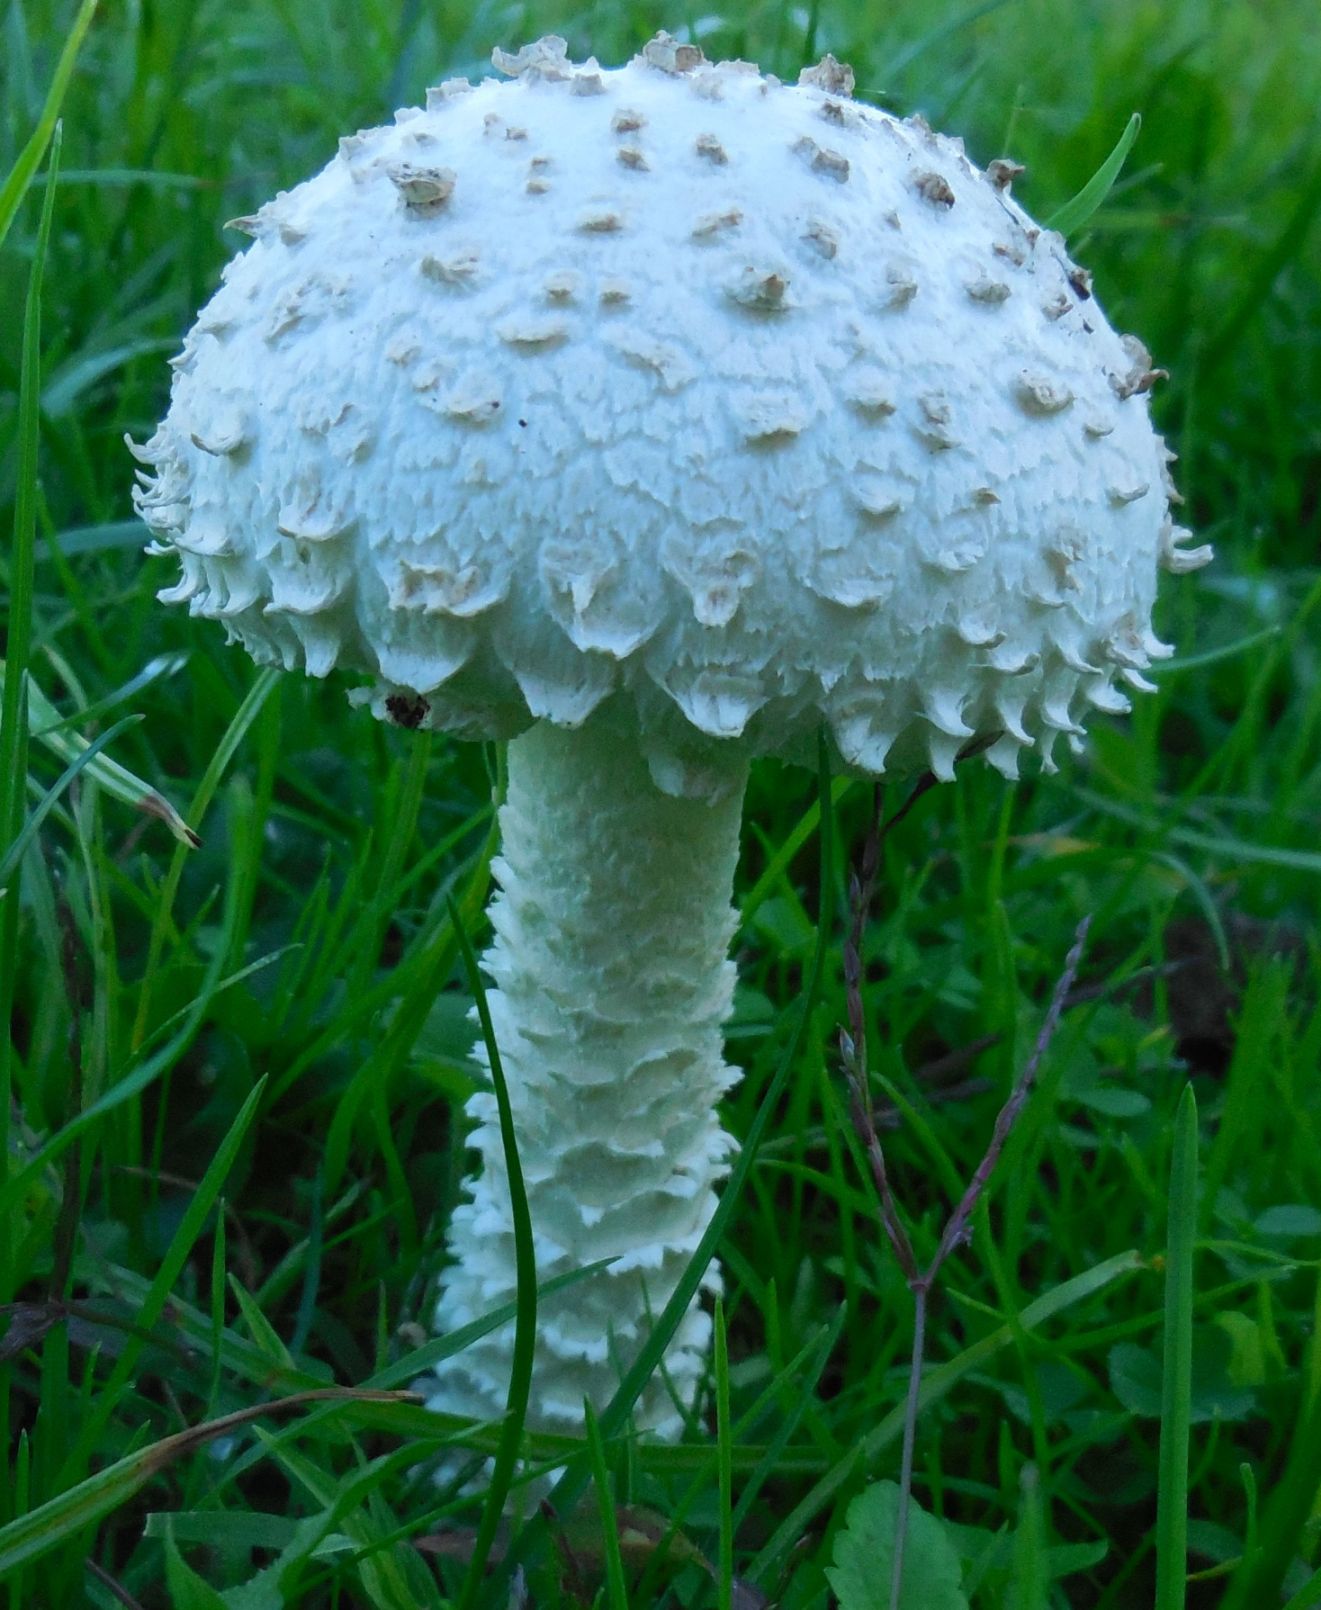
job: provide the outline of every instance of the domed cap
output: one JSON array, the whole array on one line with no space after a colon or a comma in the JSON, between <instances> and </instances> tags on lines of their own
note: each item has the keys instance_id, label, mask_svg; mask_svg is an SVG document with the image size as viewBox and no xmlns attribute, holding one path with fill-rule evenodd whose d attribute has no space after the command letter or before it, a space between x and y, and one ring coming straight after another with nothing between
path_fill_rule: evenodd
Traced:
<instances>
[{"instance_id":1,"label":"domed cap","mask_svg":"<svg viewBox=\"0 0 1321 1610\"><path fill-rule=\"evenodd\" d=\"M1141 344L1110 329L1059 235L1035 227L1009 194L1014 164L976 170L958 143L850 100L852 73L829 58L790 88L741 61L708 65L697 49L661 35L622 70L571 64L558 38L493 57L510 81L447 81L387 127L349 137L323 172L239 222L256 240L229 268L176 358L170 413L146 447L137 506L183 574L161 597L216 619L257 658L322 676L338 665L369 679L358 695L391 720L478 736L510 735L537 718L575 726L607 699L631 714L662 787L699 788L704 751L803 754L824 719L845 764L866 771L927 764L946 777L961 746L996 735L989 758L1012 775L1020 747L1080 733L1085 708L1124 709L1116 678L1135 684L1161 647L1149 629L1158 566L1187 569L1210 555L1179 549L1165 451L1149 422L1146 394L1156 375Z\"/></svg>"}]
</instances>

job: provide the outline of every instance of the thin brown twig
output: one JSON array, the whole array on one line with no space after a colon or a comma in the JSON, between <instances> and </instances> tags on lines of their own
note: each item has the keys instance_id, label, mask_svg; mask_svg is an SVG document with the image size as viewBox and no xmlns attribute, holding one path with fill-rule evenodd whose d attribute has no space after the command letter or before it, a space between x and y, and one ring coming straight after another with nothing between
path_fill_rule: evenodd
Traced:
<instances>
[{"instance_id":1,"label":"thin brown twig","mask_svg":"<svg viewBox=\"0 0 1321 1610\"><path fill-rule=\"evenodd\" d=\"M1081 921L1027 1064L997 1117L989 1145L961 1200L948 1219L933 1258L919 1278L910 1282L915 1304L914 1339L906 1403L894 1562L891 1587L890 1610L899 1610L923 1367L926 1319L930 1300L940 1269L950 1252L968 1240L971 1216L994 1171L1010 1134L1028 1099L1041 1062L1052 1041L1079 964L1091 920L1090 914Z\"/></svg>"},{"instance_id":2,"label":"thin brown twig","mask_svg":"<svg viewBox=\"0 0 1321 1610\"><path fill-rule=\"evenodd\" d=\"M971 1215L997 1164L1010 1134L1030 1094L1042 1061L1053 1039L1078 969L1092 920L1089 914L1079 924L1062 972L1056 983L1048 1009L1027 1062L1009 1097L997 1116L990 1143L958 1206L949 1218L927 1276L928 1281L933 1280L946 1256L967 1238Z\"/></svg>"},{"instance_id":3,"label":"thin brown twig","mask_svg":"<svg viewBox=\"0 0 1321 1610\"><path fill-rule=\"evenodd\" d=\"M913 1247L898 1211L865 1082L865 1068L861 1064L855 1049L858 1042L841 1035L841 1051L850 1093L849 1107L852 1125L863 1145L876 1189L882 1226L905 1277L911 1284L919 1279L919 1272Z\"/></svg>"},{"instance_id":4,"label":"thin brown twig","mask_svg":"<svg viewBox=\"0 0 1321 1610\"><path fill-rule=\"evenodd\" d=\"M857 867L849 873L851 919L843 956L849 1029L840 1031L841 1058L849 1090L851 1124L864 1148L877 1193L880 1222L914 1296L914 1334L906 1405L889 1610L898 1610L903 1586L904 1561L929 1304L941 1267L950 1253L969 1239L971 1218L1027 1101L1064 1010L1076 998L1072 993L1091 920L1089 915L1079 925L1030 1056L996 1120L988 1146L963 1195L949 1217L928 1268L919 1270L912 1243L899 1213L878 1131L867 1066L862 949L884 838L907 815L936 780L928 772L919 781L902 807L889 820L882 820L882 785L876 787L871 818Z\"/></svg>"},{"instance_id":5,"label":"thin brown twig","mask_svg":"<svg viewBox=\"0 0 1321 1610\"><path fill-rule=\"evenodd\" d=\"M84 1560L84 1568L92 1576L116 1599L129 1610L145 1610L140 1601L135 1597L95 1561L89 1558Z\"/></svg>"}]
</instances>

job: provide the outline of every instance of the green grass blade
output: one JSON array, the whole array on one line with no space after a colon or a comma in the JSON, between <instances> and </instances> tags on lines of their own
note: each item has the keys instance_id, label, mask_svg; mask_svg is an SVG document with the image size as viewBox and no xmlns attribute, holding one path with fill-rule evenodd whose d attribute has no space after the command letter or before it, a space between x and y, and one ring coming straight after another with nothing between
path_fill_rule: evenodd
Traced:
<instances>
[{"instance_id":1,"label":"green grass blade","mask_svg":"<svg viewBox=\"0 0 1321 1610\"><path fill-rule=\"evenodd\" d=\"M483 1335L516 1317L516 1303L509 1303L441 1337L435 1338L370 1376L364 1384L382 1389L399 1385L434 1369L435 1365L459 1352ZM608 1268L615 1260L611 1258L596 1261L558 1275L539 1284L538 1290L541 1297L550 1296Z\"/></svg>"},{"instance_id":2,"label":"green grass blade","mask_svg":"<svg viewBox=\"0 0 1321 1610\"><path fill-rule=\"evenodd\" d=\"M1076 195L1047 219L1047 227L1056 230L1066 238L1082 227L1105 201L1117 178L1141 128L1141 115L1134 111L1116 144L1101 166Z\"/></svg>"},{"instance_id":3,"label":"green grass blade","mask_svg":"<svg viewBox=\"0 0 1321 1610\"><path fill-rule=\"evenodd\" d=\"M783 838L756 882L739 903L738 922L735 945L748 930L751 919L785 877L793 860L818 829L821 818L822 800L818 793L792 829ZM840 777L832 780L829 798L833 809L837 808L847 795L856 785L856 778Z\"/></svg>"},{"instance_id":4,"label":"green grass blade","mask_svg":"<svg viewBox=\"0 0 1321 1610\"><path fill-rule=\"evenodd\" d=\"M100 1395L99 1407L81 1437L81 1458L85 1460L90 1450L96 1446L117 1406L121 1392L132 1377L145 1337L159 1321L225 1184L262 1099L266 1081L264 1076L252 1089L220 1143L183 1216L159 1268L148 1289L135 1318L135 1332L128 1337L123 1350Z\"/></svg>"},{"instance_id":5,"label":"green grass blade","mask_svg":"<svg viewBox=\"0 0 1321 1610\"><path fill-rule=\"evenodd\" d=\"M1009 0L978 0L978 2L934 26L923 27L916 37L899 49L885 64L888 81L893 82L923 55L940 46L944 45L977 22L999 10Z\"/></svg>"},{"instance_id":6,"label":"green grass blade","mask_svg":"<svg viewBox=\"0 0 1321 1610\"><path fill-rule=\"evenodd\" d=\"M71 723L91 720L111 701L102 701L88 709L63 718L39 687L29 679L28 694L30 737L43 743L56 757L71 765L90 751L88 775L112 797L164 822L175 839L189 848L197 848L201 840L185 822L177 810L152 787L121 764L100 753L108 740L104 735L92 742L69 729ZM124 698L179 663L167 657L157 657L117 697ZM0 692L5 685L6 663L0 659Z\"/></svg>"},{"instance_id":7,"label":"green grass blade","mask_svg":"<svg viewBox=\"0 0 1321 1610\"><path fill-rule=\"evenodd\" d=\"M262 1417L286 1413L310 1405L326 1405L333 1412L351 1410L366 1399L388 1400L396 1394L374 1394L358 1389L318 1387L277 1400L256 1404L174 1434L135 1451L0 1528L0 1579L68 1542L130 1500L146 1484L181 1457ZM410 1456L406 1449L391 1457Z\"/></svg>"},{"instance_id":8,"label":"green grass blade","mask_svg":"<svg viewBox=\"0 0 1321 1610\"><path fill-rule=\"evenodd\" d=\"M1192 1364L1194 1265L1197 1213L1197 1107L1191 1084L1182 1093L1176 1114L1169 1187L1163 1374L1156 1535L1157 1576L1155 1610L1183 1610L1186 1595L1188 1467Z\"/></svg>"},{"instance_id":9,"label":"green grass blade","mask_svg":"<svg viewBox=\"0 0 1321 1610\"><path fill-rule=\"evenodd\" d=\"M181 1027L171 1039L122 1077L39 1146L12 1171L8 1179L0 1178L0 1226L16 1208L35 1179L87 1131L97 1125L108 1113L140 1096L153 1082L174 1065L196 1035L214 999L220 990L267 965L265 958L226 979L224 969L229 947L222 944L214 953L194 999L163 1026L180 1019ZM227 912L223 932L227 939L232 932L234 912Z\"/></svg>"},{"instance_id":10,"label":"green grass blade","mask_svg":"<svg viewBox=\"0 0 1321 1610\"><path fill-rule=\"evenodd\" d=\"M1200 671L1207 667L1235 658L1275 642L1281 636L1283 628L1276 623L1205 651L1178 656L1160 663L1154 669L1154 673L1164 679L1189 671Z\"/></svg>"},{"instance_id":11,"label":"green grass blade","mask_svg":"<svg viewBox=\"0 0 1321 1610\"><path fill-rule=\"evenodd\" d=\"M166 1559L166 1580L174 1610L228 1610L225 1599L190 1567L185 1562L172 1536L167 1536L165 1545Z\"/></svg>"},{"instance_id":12,"label":"green grass blade","mask_svg":"<svg viewBox=\"0 0 1321 1610\"><path fill-rule=\"evenodd\" d=\"M919 1413L946 1396L966 1376L984 1367L992 1357L1081 1302L1092 1297L1144 1267L1143 1258L1135 1250L1118 1254L1054 1288L947 1362L924 1372L919 1402ZM861 1469L873 1467L884 1451L901 1440L905 1421L905 1405L900 1403L864 1436L858 1438L781 1522L757 1559L761 1577L780 1565L824 1510Z\"/></svg>"},{"instance_id":13,"label":"green grass blade","mask_svg":"<svg viewBox=\"0 0 1321 1610\"><path fill-rule=\"evenodd\" d=\"M1291 1417L1287 1408L1281 1418L1289 1420L1292 1426L1287 1460L1275 1480L1260 1523L1258 1547L1246 1554L1220 1610L1256 1610L1279 1603L1287 1578L1299 1555L1315 1514L1316 1496L1321 1486L1321 1400L1309 1403L1305 1386L1299 1393ZM1315 1600L1307 1602L1307 1610L1311 1610Z\"/></svg>"},{"instance_id":14,"label":"green grass blade","mask_svg":"<svg viewBox=\"0 0 1321 1610\"><path fill-rule=\"evenodd\" d=\"M7 605L7 654L11 670L0 697L0 846L7 847L20 836L25 813L28 740L27 686L31 651L38 482L39 409L41 358L41 303L44 274L51 233L61 143L59 129L54 129L51 162L29 277L23 323L18 402L18 471ZM11 1030L18 965L19 900L16 892L0 901L0 1182L9 1175L10 1116L13 1099L13 1048ZM10 1245L6 1220L0 1216L0 1269L8 1269ZM0 1302L10 1297L10 1280L0 1274Z\"/></svg>"},{"instance_id":15,"label":"green grass blade","mask_svg":"<svg viewBox=\"0 0 1321 1610\"><path fill-rule=\"evenodd\" d=\"M748 1519L760 1490L780 1468L790 1442L811 1402L827 1362L833 1353L848 1316L848 1310L841 1304L827 1328L805 1345L783 1373L784 1381L793 1380L794 1386L788 1407L777 1416L774 1432L760 1462L753 1467L740 1467L746 1472L738 1505L733 1512L731 1524L736 1536ZM773 1381L764 1395L768 1402L777 1389ZM749 1416L761 1412L763 1403L754 1404Z\"/></svg>"},{"instance_id":16,"label":"green grass blade","mask_svg":"<svg viewBox=\"0 0 1321 1610\"><path fill-rule=\"evenodd\" d=\"M194 820L201 821L231 760L277 684L279 673L268 667L260 671L253 681L219 744L193 797L188 813ZM173 904L183 870L185 845L181 844L175 852L161 892L149 942L146 968L131 1039L134 1048L141 1045L147 1034L154 981L171 923Z\"/></svg>"},{"instance_id":17,"label":"green grass blade","mask_svg":"<svg viewBox=\"0 0 1321 1610\"><path fill-rule=\"evenodd\" d=\"M592 1478L596 1490L601 1529L607 1610L629 1610L618 1529L618 1522L598 1419L590 1401L584 1398L585 1429Z\"/></svg>"},{"instance_id":18,"label":"green grass blade","mask_svg":"<svg viewBox=\"0 0 1321 1610\"><path fill-rule=\"evenodd\" d=\"M1159 838L1186 847L1205 851L1216 858L1244 865L1267 865L1310 874L1321 873L1321 852L1283 847L1182 827L1177 820L1178 802L1165 801L1166 812L1159 820L1113 797L1077 786L1074 791L1080 800L1104 814L1146 831L1153 840Z\"/></svg>"},{"instance_id":19,"label":"green grass blade","mask_svg":"<svg viewBox=\"0 0 1321 1610\"><path fill-rule=\"evenodd\" d=\"M1316 1606L1321 1603L1321 1568L1313 1573L1296 1593L1290 1597L1280 1610L1316 1610Z\"/></svg>"},{"instance_id":20,"label":"green grass blade","mask_svg":"<svg viewBox=\"0 0 1321 1610\"><path fill-rule=\"evenodd\" d=\"M1005 1601L1007 1610L1047 1610L1048 1596L1045 1527L1040 1475L1036 1467L1028 1463L1020 1474L1020 1498L1018 1524L1015 1529L1010 1582Z\"/></svg>"},{"instance_id":21,"label":"green grass blade","mask_svg":"<svg viewBox=\"0 0 1321 1610\"><path fill-rule=\"evenodd\" d=\"M516 1316L504 1425L469 1567L459 1597L460 1610L470 1610L482 1586L486 1564L514 1475L527 1412L534 1357L538 1305L535 1254L531 1216L519 1157L511 1102L481 974L458 904L449 896L450 918L474 997L498 1108L503 1153L508 1181L515 1248Z\"/></svg>"},{"instance_id":22,"label":"green grass blade","mask_svg":"<svg viewBox=\"0 0 1321 1610\"><path fill-rule=\"evenodd\" d=\"M1294 190L1296 201L1276 238L1241 280L1242 290L1221 325L1213 332L1201 357L1201 376L1205 377L1219 367L1238 347L1249 324L1269 296L1283 270L1305 248L1321 207L1321 159L1317 159L1303 183Z\"/></svg>"},{"instance_id":23,"label":"green grass blade","mask_svg":"<svg viewBox=\"0 0 1321 1610\"><path fill-rule=\"evenodd\" d=\"M58 148L57 126L60 108L72 76L80 49L97 7L97 0L83 0L62 52L37 126L0 187L0 245L4 242L19 207L48 147ZM57 162L56 157L51 163L52 181Z\"/></svg>"},{"instance_id":24,"label":"green grass blade","mask_svg":"<svg viewBox=\"0 0 1321 1610\"><path fill-rule=\"evenodd\" d=\"M47 789L29 815L22 829L14 839L0 862L0 899L6 895L10 878L14 876L24 854L39 832L47 817L63 795L83 771L91 769L104 748L123 732L140 720L136 715L123 718L78 753L51 787Z\"/></svg>"},{"instance_id":25,"label":"green grass blade","mask_svg":"<svg viewBox=\"0 0 1321 1610\"><path fill-rule=\"evenodd\" d=\"M719 1610L733 1610L734 1540L732 1486L732 1442L730 1412L730 1379L726 1323L723 1302L717 1296L714 1317L714 1365L716 1392L717 1457L718 1463L719 1543L717 1585Z\"/></svg>"}]
</instances>

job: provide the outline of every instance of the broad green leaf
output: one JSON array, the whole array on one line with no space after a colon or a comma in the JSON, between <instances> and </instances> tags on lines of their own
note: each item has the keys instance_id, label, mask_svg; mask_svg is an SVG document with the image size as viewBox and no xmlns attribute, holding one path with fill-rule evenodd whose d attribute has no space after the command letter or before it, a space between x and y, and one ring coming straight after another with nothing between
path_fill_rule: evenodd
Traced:
<instances>
[{"instance_id":1,"label":"broad green leaf","mask_svg":"<svg viewBox=\"0 0 1321 1610\"><path fill-rule=\"evenodd\" d=\"M1199 1329L1194 1341L1190 1423L1245 1420L1255 1409L1255 1395L1251 1390L1235 1385L1229 1373L1231 1350L1230 1339L1221 1329ZM1108 1362L1111 1389L1127 1411L1141 1418L1160 1419L1162 1414L1162 1364L1156 1350L1122 1342L1111 1349Z\"/></svg>"},{"instance_id":2,"label":"broad green leaf","mask_svg":"<svg viewBox=\"0 0 1321 1610\"><path fill-rule=\"evenodd\" d=\"M1109 1542L1103 1538L1096 1541L1054 1545L1045 1550L1047 1574L1052 1581L1093 1569L1104 1560L1109 1551Z\"/></svg>"},{"instance_id":3,"label":"broad green leaf","mask_svg":"<svg viewBox=\"0 0 1321 1610\"><path fill-rule=\"evenodd\" d=\"M1076 1098L1080 1104L1103 1116L1119 1119L1134 1118L1144 1114L1152 1108L1150 1098L1140 1092L1112 1083L1101 1083L1079 1093Z\"/></svg>"},{"instance_id":4,"label":"broad green leaf","mask_svg":"<svg viewBox=\"0 0 1321 1610\"><path fill-rule=\"evenodd\" d=\"M836 1536L833 1553L834 1565L825 1572L843 1610L890 1610L891 1580L900 1489L891 1481L873 1483L848 1505L845 1528ZM962 1573L959 1555L941 1522L910 1500L904 1556L904 1577L898 1610L969 1610L961 1585Z\"/></svg>"},{"instance_id":5,"label":"broad green leaf","mask_svg":"<svg viewBox=\"0 0 1321 1610\"><path fill-rule=\"evenodd\" d=\"M149 1513L143 1527L143 1536L150 1538L171 1539L177 1543L204 1543L233 1550L245 1547L281 1551L287 1548L295 1536L298 1523L288 1517L252 1511L210 1509L174 1512L156 1511Z\"/></svg>"},{"instance_id":6,"label":"broad green leaf","mask_svg":"<svg viewBox=\"0 0 1321 1610\"><path fill-rule=\"evenodd\" d=\"M1262 1235L1277 1238L1311 1237L1321 1235L1321 1211L1307 1204L1280 1204L1268 1208L1255 1218L1254 1225L1257 1232Z\"/></svg>"}]
</instances>

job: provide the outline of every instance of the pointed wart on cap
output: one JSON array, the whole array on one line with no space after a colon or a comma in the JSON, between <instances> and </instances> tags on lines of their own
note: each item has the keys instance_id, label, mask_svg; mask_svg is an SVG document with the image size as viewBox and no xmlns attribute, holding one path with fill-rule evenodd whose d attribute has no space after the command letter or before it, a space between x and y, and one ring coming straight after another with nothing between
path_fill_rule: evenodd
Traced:
<instances>
[{"instance_id":1,"label":"pointed wart on cap","mask_svg":"<svg viewBox=\"0 0 1321 1610\"><path fill-rule=\"evenodd\" d=\"M850 160L841 153L830 148L824 148L808 135L802 135L793 143L793 150L808 166L812 172L841 184L846 183L850 175Z\"/></svg>"},{"instance_id":2,"label":"pointed wart on cap","mask_svg":"<svg viewBox=\"0 0 1321 1610\"><path fill-rule=\"evenodd\" d=\"M804 67L799 73L798 86L819 89L829 94L849 98L854 94L855 76L852 67L837 60L833 54L827 53L816 66Z\"/></svg>"},{"instance_id":3,"label":"pointed wart on cap","mask_svg":"<svg viewBox=\"0 0 1321 1610\"><path fill-rule=\"evenodd\" d=\"M441 167L425 167L410 163L396 163L387 168L387 176L397 188L406 207L419 216L427 217L438 213L450 199L454 191L457 177L453 169Z\"/></svg>"},{"instance_id":4,"label":"pointed wart on cap","mask_svg":"<svg viewBox=\"0 0 1321 1610\"><path fill-rule=\"evenodd\" d=\"M548 35L512 53L498 46L492 51L491 60L497 71L512 78L556 82L567 80L574 70L567 57L567 43L561 36Z\"/></svg>"},{"instance_id":5,"label":"pointed wart on cap","mask_svg":"<svg viewBox=\"0 0 1321 1610\"><path fill-rule=\"evenodd\" d=\"M1024 165L1007 158L996 158L989 163L986 170L986 176L997 191L1007 191L1014 181L1023 175L1026 170Z\"/></svg>"},{"instance_id":6,"label":"pointed wart on cap","mask_svg":"<svg viewBox=\"0 0 1321 1610\"><path fill-rule=\"evenodd\" d=\"M699 47L678 41L667 32L661 31L644 46L640 58L646 65L671 75L688 74L705 63L705 57Z\"/></svg>"}]
</instances>

